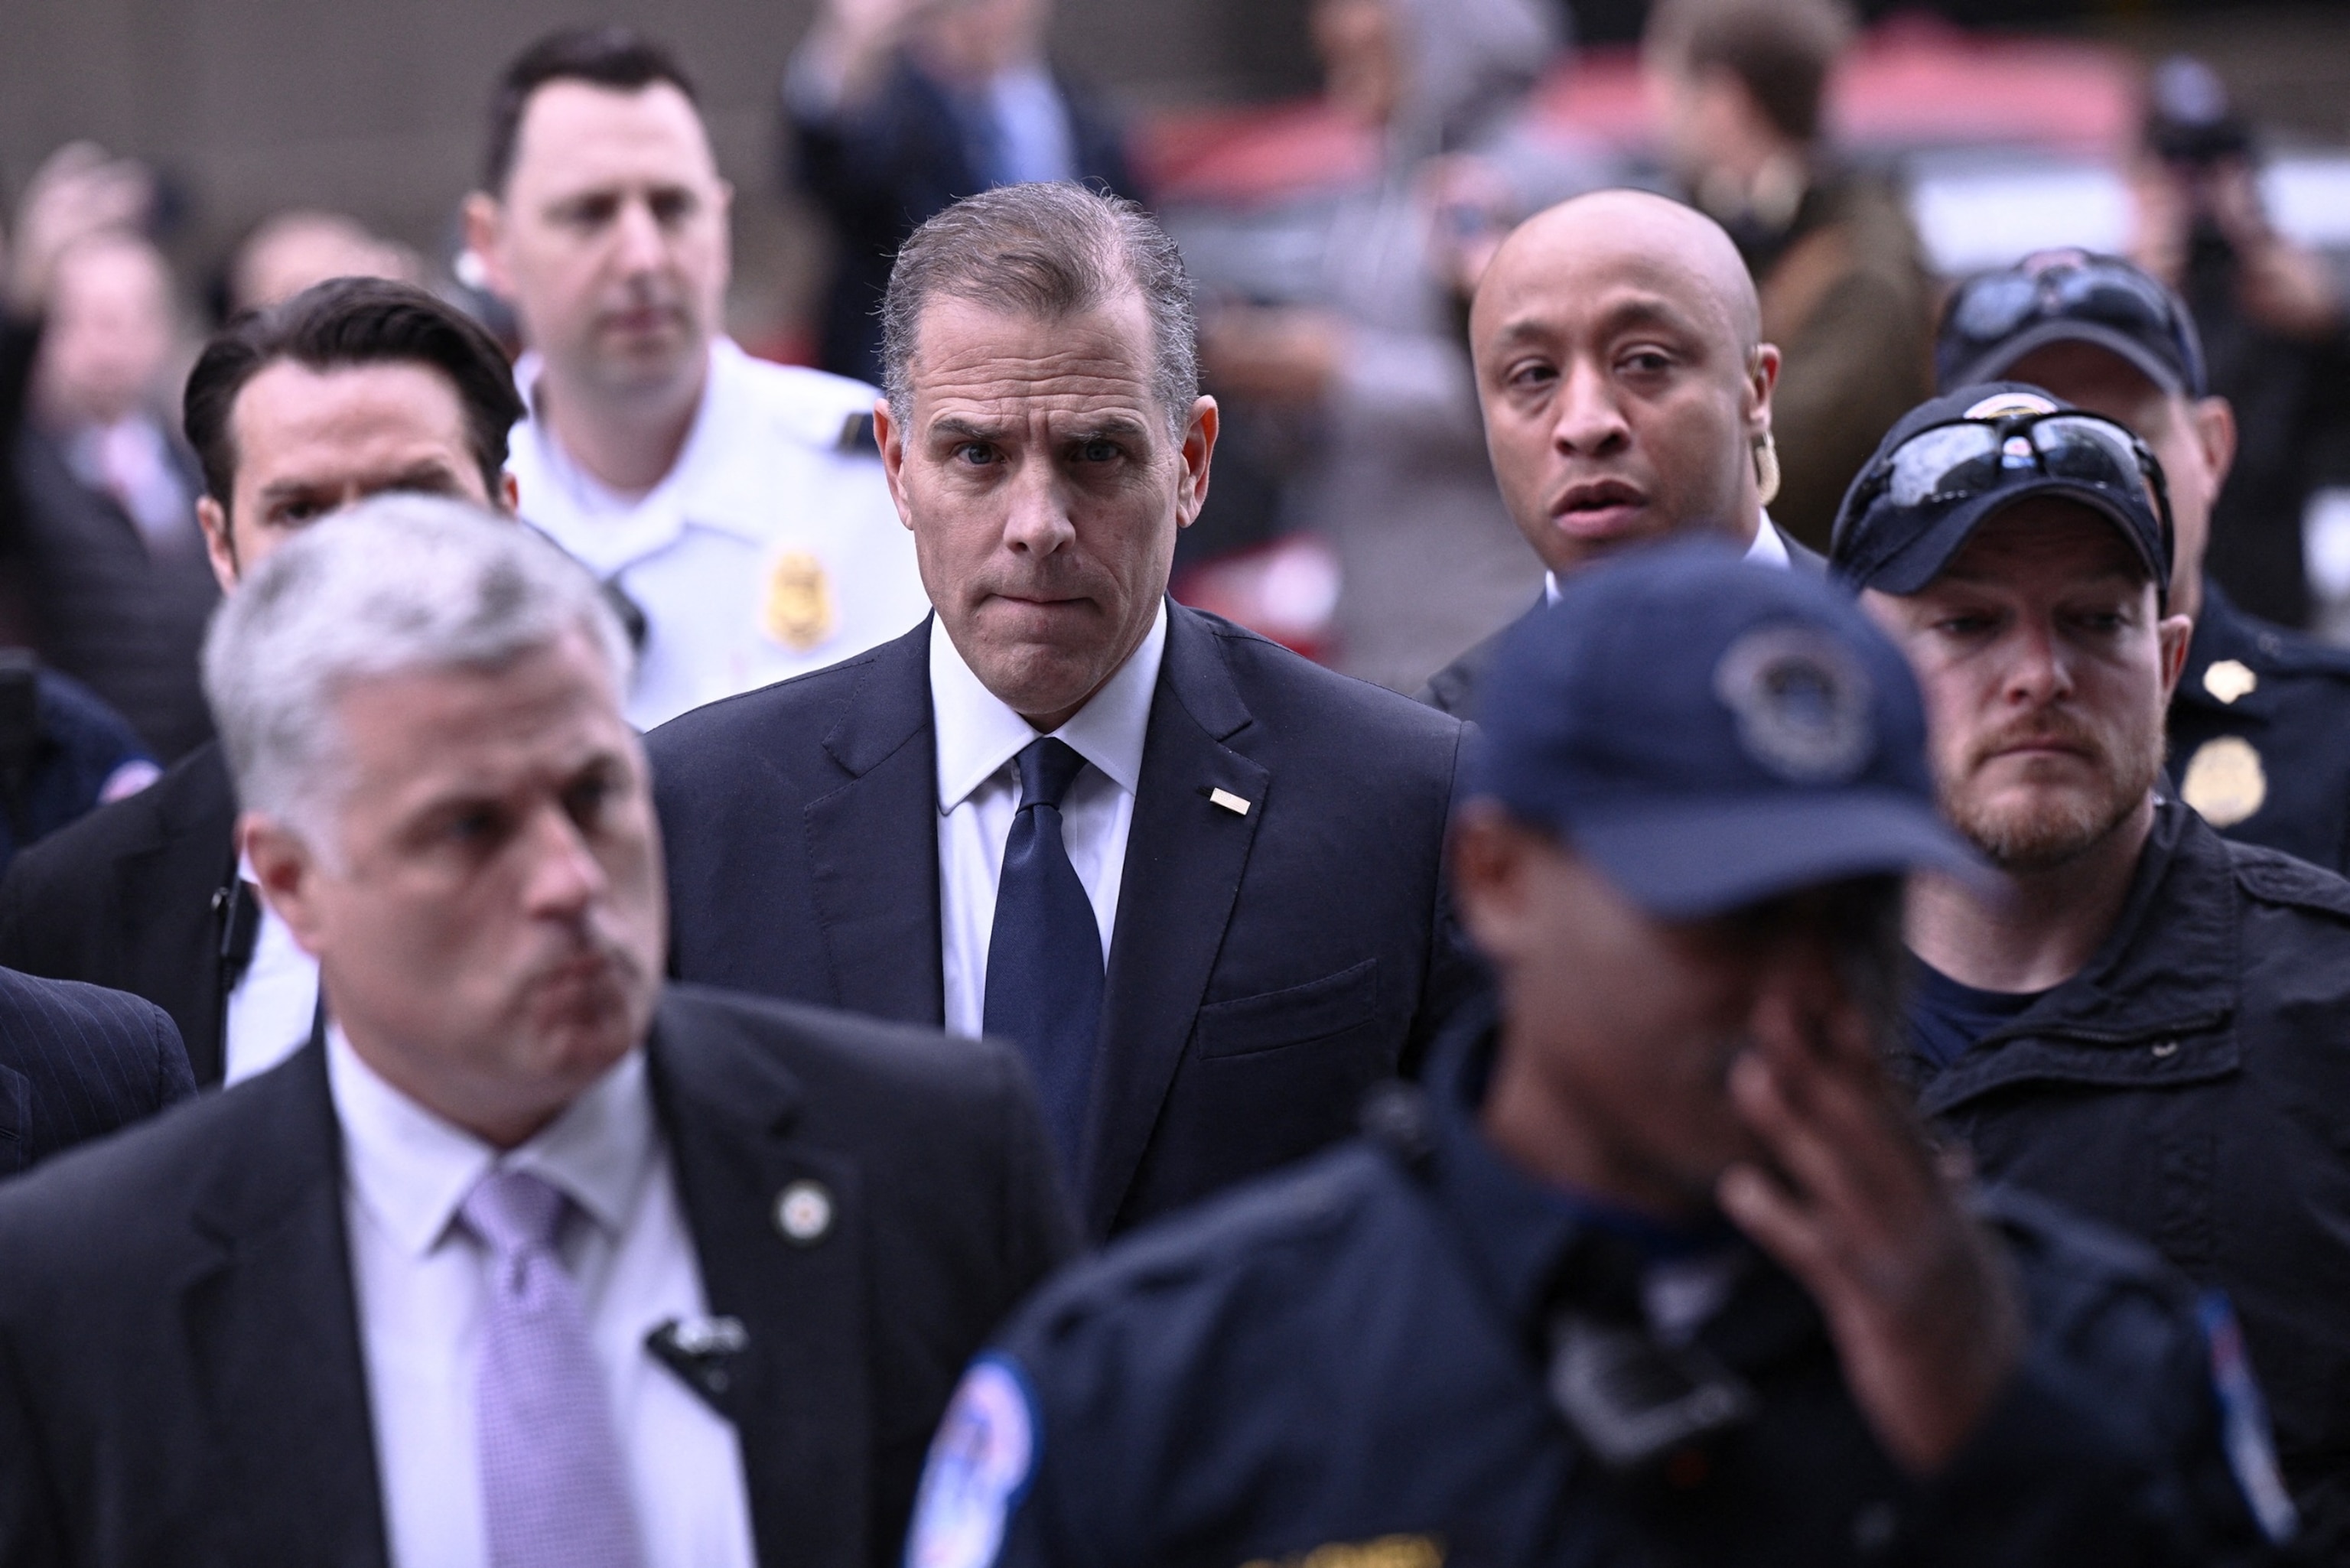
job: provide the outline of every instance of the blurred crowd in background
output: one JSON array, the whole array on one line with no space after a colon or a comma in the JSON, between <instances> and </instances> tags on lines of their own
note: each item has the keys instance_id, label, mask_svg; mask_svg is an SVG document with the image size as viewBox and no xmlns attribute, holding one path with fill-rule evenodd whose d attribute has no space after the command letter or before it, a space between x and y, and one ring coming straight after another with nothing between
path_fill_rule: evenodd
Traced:
<instances>
[{"instance_id":1,"label":"blurred crowd in background","mask_svg":"<svg viewBox=\"0 0 2350 1568\"><path fill-rule=\"evenodd\" d=\"M752 352L878 380L878 303L898 241L956 196L999 182L1078 178L1152 205L1182 244L1201 302L1205 375L1227 418L1208 509L1182 545L1175 592L1347 671L1406 691L1532 602L1542 575L1501 504L1488 466L1462 325L1482 264L1519 218L1583 189L1630 183L1682 196L1723 223L1760 285L1765 337L1785 350L1774 422L1783 478L1772 515L1789 535L1823 551L1843 490L1889 424L1930 390L1936 315L1955 276L2057 243L2124 253L2187 296L2204 332L2213 390L2234 400L2244 441L2216 515L2210 571L2243 607L2290 626L2350 631L2350 153L2269 143L2257 113L2193 57L2144 60L2079 44L1963 33L1934 17L1899 16L1866 29L1837 0L1656 0L1634 45L1577 46L1574 17L1554 0L1314 0L1309 17L1324 90L1307 101L1134 114L1055 67L1050 0L827 0L776 82L779 171L725 170L739 188L778 178L828 224L832 275L803 321L764 332ZM471 309L512 348L518 332L454 221L432 254L371 232L357 216L301 207L268 215L213 266L174 268L169 243L205 172L74 141L47 154L5 224L0 399L14 481L0 496L0 642L36 656L0 665L0 787L17 841L40 830L22 797L33 742L4 732L39 706L94 700L123 721L77 788L119 794L208 737L195 653L218 592L195 512L203 487L177 425L178 386L205 330L326 277L354 274L417 280Z\"/></svg>"}]
</instances>

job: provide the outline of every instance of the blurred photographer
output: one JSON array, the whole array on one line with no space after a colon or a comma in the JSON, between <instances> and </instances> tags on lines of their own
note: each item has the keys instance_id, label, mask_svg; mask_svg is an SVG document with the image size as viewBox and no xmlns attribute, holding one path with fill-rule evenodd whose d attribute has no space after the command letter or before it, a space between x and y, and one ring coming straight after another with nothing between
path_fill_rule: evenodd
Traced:
<instances>
[{"instance_id":1,"label":"blurred photographer","mask_svg":"<svg viewBox=\"0 0 2350 1568\"><path fill-rule=\"evenodd\" d=\"M2296 628L2307 624L2311 606L2303 566L2301 518L2325 446L2350 431L2350 324L2342 281L2321 256L2279 232L2262 202L2257 140L2213 72L2199 61L2178 56L2161 64L2150 81L2144 143L2130 177L2135 216L2130 257L2183 297L2202 333L2211 391L2236 408L2242 443L2213 517L2210 571L2248 612Z\"/></svg>"}]
</instances>

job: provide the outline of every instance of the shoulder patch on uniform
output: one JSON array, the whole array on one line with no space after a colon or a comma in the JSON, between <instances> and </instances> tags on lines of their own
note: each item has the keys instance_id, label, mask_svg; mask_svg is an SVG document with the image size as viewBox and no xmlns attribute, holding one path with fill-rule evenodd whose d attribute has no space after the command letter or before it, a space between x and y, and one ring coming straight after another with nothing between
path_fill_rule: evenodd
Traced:
<instances>
[{"instance_id":1,"label":"shoulder patch on uniform","mask_svg":"<svg viewBox=\"0 0 2350 1568\"><path fill-rule=\"evenodd\" d=\"M989 1568L997 1559L1008 1522L1033 1474L1038 1446L1036 1406L1025 1377L1014 1362L997 1354L974 1361L954 1396L933 1440L917 1497L906 1558L907 1568Z\"/></svg>"},{"instance_id":2,"label":"shoulder patch on uniform","mask_svg":"<svg viewBox=\"0 0 2350 1568\"><path fill-rule=\"evenodd\" d=\"M2233 1474L2257 1522L2272 1542L2281 1542L2293 1536L2298 1526L2297 1511L2281 1478L2264 1402L2252 1375L2238 1322L2225 1295L2213 1290L2198 1300L2198 1317L2209 1351L2213 1391L2220 1413L2222 1444Z\"/></svg>"},{"instance_id":3,"label":"shoulder patch on uniform","mask_svg":"<svg viewBox=\"0 0 2350 1568\"><path fill-rule=\"evenodd\" d=\"M2252 846L2230 844L2230 852L2238 881L2250 895L2265 902L2314 909L2350 918L2350 879L2282 853Z\"/></svg>"}]
</instances>

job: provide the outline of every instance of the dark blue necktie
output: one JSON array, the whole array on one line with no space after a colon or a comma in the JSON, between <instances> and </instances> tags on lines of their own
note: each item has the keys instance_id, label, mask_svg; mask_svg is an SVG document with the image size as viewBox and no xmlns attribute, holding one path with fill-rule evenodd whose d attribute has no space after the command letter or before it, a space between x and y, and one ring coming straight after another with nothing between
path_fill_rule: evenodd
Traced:
<instances>
[{"instance_id":1,"label":"dark blue necktie","mask_svg":"<svg viewBox=\"0 0 2350 1568\"><path fill-rule=\"evenodd\" d=\"M1018 1044L1030 1064L1046 1123L1058 1146L1066 1174L1076 1180L1103 1002L1104 975L1100 933L1093 906L1066 852L1060 805L1086 759L1062 741L1047 737L1032 742L1017 755L1021 803L1008 835L997 893L984 992L983 1030Z\"/></svg>"}]
</instances>

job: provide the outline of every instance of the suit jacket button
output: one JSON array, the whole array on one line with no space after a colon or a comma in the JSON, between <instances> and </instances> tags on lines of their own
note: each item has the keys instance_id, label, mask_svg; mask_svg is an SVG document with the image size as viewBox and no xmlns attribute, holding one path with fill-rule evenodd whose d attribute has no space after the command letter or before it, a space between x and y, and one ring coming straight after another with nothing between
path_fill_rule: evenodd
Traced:
<instances>
[{"instance_id":1,"label":"suit jacket button","mask_svg":"<svg viewBox=\"0 0 2350 1568\"><path fill-rule=\"evenodd\" d=\"M777 1229L786 1240L802 1246L810 1246L822 1240L831 1228L835 1212L835 1199L826 1186L810 1179L791 1182L775 1199L774 1216Z\"/></svg>"}]
</instances>

